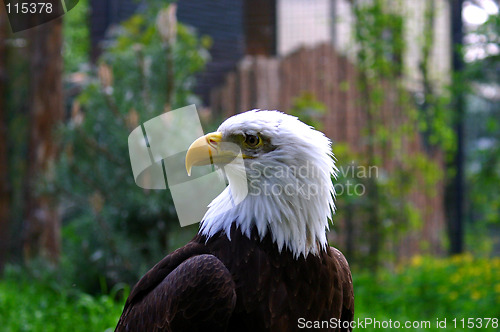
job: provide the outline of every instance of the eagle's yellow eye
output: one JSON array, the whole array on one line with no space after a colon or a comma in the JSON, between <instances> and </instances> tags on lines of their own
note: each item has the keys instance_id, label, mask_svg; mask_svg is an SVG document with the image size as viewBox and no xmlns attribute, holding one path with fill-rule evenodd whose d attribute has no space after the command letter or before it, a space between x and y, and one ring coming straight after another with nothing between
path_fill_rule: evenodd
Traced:
<instances>
[{"instance_id":1,"label":"eagle's yellow eye","mask_svg":"<svg viewBox=\"0 0 500 332\"><path fill-rule=\"evenodd\" d=\"M261 140L259 136L253 135L247 135L245 138L245 143L250 147L257 147L261 142Z\"/></svg>"}]
</instances>

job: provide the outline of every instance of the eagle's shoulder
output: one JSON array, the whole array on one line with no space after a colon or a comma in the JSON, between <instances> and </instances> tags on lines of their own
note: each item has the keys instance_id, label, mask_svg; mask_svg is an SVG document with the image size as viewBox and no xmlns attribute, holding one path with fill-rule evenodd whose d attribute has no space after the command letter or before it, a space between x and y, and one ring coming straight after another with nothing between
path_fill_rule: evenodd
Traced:
<instances>
[{"instance_id":1,"label":"eagle's shoulder","mask_svg":"<svg viewBox=\"0 0 500 332\"><path fill-rule=\"evenodd\" d=\"M203 244L198 242L194 239L182 247L176 250L165 257L150 269L137 283L132 290L125 304L125 310L131 305L139 301L153 289L171 272L184 261L191 257L204 254L208 254L209 250Z\"/></svg>"},{"instance_id":2,"label":"eagle's shoulder","mask_svg":"<svg viewBox=\"0 0 500 332\"><path fill-rule=\"evenodd\" d=\"M191 242L168 255L157 264L136 284L127 300L121 317L115 331L154 331L166 329L196 331L202 326L206 328L211 326L215 329L222 330L232 313L236 299L234 282L230 273L222 262L210 253L206 246L195 238Z\"/></svg>"}]
</instances>

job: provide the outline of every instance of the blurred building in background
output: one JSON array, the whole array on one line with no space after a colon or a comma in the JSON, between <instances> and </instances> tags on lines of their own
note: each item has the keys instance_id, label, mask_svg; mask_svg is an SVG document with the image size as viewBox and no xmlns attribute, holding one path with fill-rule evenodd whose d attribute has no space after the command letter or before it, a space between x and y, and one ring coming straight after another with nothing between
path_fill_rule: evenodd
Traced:
<instances>
[{"instance_id":1,"label":"blurred building in background","mask_svg":"<svg viewBox=\"0 0 500 332\"><path fill-rule=\"evenodd\" d=\"M194 0L179 0L177 13L179 21L194 28L199 35L210 36L213 42L210 52L211 58L204 73L200 76L197 90L206 105L210 105L210 90L221 85L227 73L235 69L246 55L254 56L258 55L284 57L303 47L312 48L321 44L331 45L336 52L354 61L356 50L354 43L354 29L355 21L351 0L216 0L212 1ZM406 80L409 90L417 92L422 90L422 77L419 69L422 59L420 47L423 41L422 31L426 23L425 16L428 10L428 2L405 0L400 1L394 0L394 6L389 9L405 15L408 19L403 27L407 47L401 57L404 64ZM145 6L145 1L123 0L90 0L91 13L90 19L92 51L92 59L97 59L108 28L126 19ZM434 46L431 52L432 81L442 86L450 82L451 52L450 10L448 0L436 0L433 5L434 25L428 28L433 29ZM387 38L391 37L391 32L387 31Z\"/></svg>"}]
</instances>

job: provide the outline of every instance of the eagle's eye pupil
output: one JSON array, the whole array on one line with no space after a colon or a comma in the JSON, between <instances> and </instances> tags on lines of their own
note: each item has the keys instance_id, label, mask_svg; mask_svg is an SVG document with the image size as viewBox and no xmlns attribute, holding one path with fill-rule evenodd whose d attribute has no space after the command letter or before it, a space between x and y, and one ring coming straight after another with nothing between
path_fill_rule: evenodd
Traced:
<instances>
[{"instance_id":1,"label":"eagle's eye pupil","mask_svg":"<svg viewBox=\"0 0 500 332\"><path fill-rule=\"evenodd\" d=\"M260 141L260 138L257 136L252 135L248 135L247 137L246 135L246 142L249 146L254 147L258 145Z\"/></svg>"}]
</instances>

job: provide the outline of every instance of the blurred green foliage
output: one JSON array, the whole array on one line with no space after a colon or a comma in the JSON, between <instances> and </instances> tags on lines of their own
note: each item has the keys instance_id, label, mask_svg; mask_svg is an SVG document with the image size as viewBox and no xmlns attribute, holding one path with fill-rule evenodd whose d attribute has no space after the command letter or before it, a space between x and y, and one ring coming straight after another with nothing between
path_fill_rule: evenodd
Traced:
<instances>
[{"instance_id":1,"label":"blurred green foliage","mask_svg":"<svg viewBox=\"0 0 500 332\"><path fill-rule=\"evenodd\" d=\"M113 330L117 322L123 308L121 304L116 302L116 298L125 298L128 294L128 288L123 291L117 287L106 295L92 296L84 293L76 287L68 287L66 283L61 283L56 274L47 274L40 276L26 275L26 270L18 270L11 267L6 272L4 277L0 282L0 331L37 332L82 331L98 331Z\"/></svg>"},{"instance_id":2,"label":"blurred green foliage","mask_svg":"<svg viewBox=\"0 0 500 332\"><path fill-rule=\"evenodd\" d=\"M485 318L500 318L500 258L487 259L483 258L475 258L469 253L445 259L433 258L425 256L415 256L406 264L398 266L395 272L391 272L386 270L375 277L366 273L353 273L353 278L356 301L356 316L360 318L365 317L371 317L380 320L430 320L434 325L437 317L441 320L447 317L449 329L452 319ZM462 330L450 328L449 330ZM498 329L488 329L494 331Z\"/></svg>"},{"instance_id":3,"label":"blurred green foliage","mask_svg":"<svg viewBox=\"0 0 500 332\"><path fill-rule=\"evenodd\" d=\"M70 120L59 129L59 136L62 142L62 152L56 166L56 180L51 183L45 183L43 188L60 198L64 213L62 266L78 288L92 292L100 291L103 275L105 282L112 285L124 281L132 284L179 242L171 237L179 236L184 242L194 231L197 225L174 232L180 228L169 191L165 190L143 190L135 184L130 165L127 138L130 132L142 123L163 113L168 102L173 109L199 101L191 92L195 74L203 68L208 55L204 47L205 39L199 39L185 26L177 23L177 41L171 47L173 67L169 67L165 59L165 49L156 28L156 7L152 6L146 12L134 15L113 31L110 43L101 58L97 70L86 73L87 79L83 91L74 99ZM174 68L174 86L173 100L167 102L166 93L168 72Z\"/></svg>"}]
</instances>

